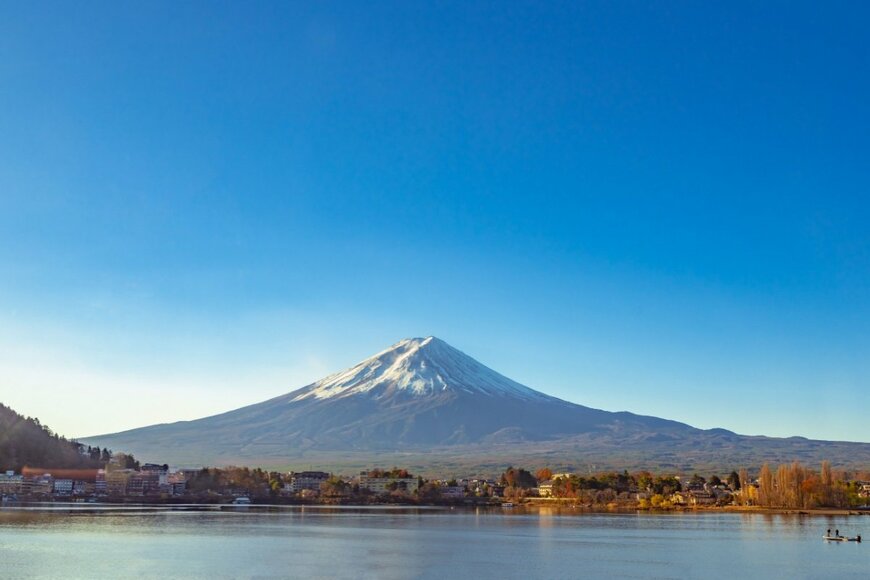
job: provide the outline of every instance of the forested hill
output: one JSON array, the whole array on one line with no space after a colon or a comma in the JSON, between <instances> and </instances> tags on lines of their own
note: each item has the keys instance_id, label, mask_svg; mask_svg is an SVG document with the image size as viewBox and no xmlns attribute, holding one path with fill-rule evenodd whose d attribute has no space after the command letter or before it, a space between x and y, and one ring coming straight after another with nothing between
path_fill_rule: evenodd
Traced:
<instances>
[{"instance_id":1,"label":"forested hill","mask_svg":"<svg viewBox=\"0 0 870 580\"><path fill-rule=\"evenodd\" d=\"M80 445L55 434L36 419L24 417L0 403L0 471L11 470L20 471L24 465L45 467L68 468L85 468L101 466L101 454L97 448L90 455L80 453Z\"/></svg>"}]
</instances>

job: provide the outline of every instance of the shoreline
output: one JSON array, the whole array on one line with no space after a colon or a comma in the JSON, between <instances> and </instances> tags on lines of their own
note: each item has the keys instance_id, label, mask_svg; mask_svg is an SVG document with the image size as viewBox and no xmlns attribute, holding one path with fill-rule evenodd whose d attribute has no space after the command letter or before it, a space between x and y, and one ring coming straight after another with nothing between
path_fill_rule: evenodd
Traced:
<instances>
[{"instance_id":1,"label":"shoreline","mask_svg":"<svg viewBox=\"0 0 870 580\"><path fill-rule=\"evenodd\" d=\"M537 497L516 505L520 507L553 507L578 511L586 511L598 513L640 512L659 513L737 513L760 514L795 515L860 516L870 516L870 508L789 508L729 505L723 506L675 506L667 509L655 508L648 508L642 509L635 506L621 506L609 507L605 505L600 506L568 505L571 500L551 499L543 500Z\"/></svg>"},{"instance_id":2,"label":"shoreline","mask_svg":"<svg viewBox=\"0 0 870 580\"><path fill-rule=\"evenodd\" d=\"M80 509L112 507L141 508L158 508L163 507L187 509L202 508L220 509L301 508L375 509L380 508L409 509L475 510L482 508L503 513L539 511L543 508L550 508L575 514L639 514L646 513L651 515L728 513L739 514L828 516L870 516L870 509L814 508L810 509L772 508L753 506L680 506L667 509L641 509L630 506L582 505L573 504L568 500L546 500L534 499L507 506L496 503L462 504L434 503L257 503L241 505L229 503L199 502L68 502L60 501L3 503L0 510L13 511L17 508L60 508L67 507Z\"/></svg>"}]
</instances>

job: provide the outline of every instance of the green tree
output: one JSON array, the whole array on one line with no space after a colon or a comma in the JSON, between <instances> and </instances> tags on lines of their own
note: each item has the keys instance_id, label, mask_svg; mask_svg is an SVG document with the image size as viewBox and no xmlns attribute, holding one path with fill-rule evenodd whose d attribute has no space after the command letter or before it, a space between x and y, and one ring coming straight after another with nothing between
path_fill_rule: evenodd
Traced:
<instances>
[{"instance_id":1,"label":"green tree","mask_svg":"<svg viewBox=\"0 0 870 580\"><path fill-rule=\"evenodd\" d=\"M636 475L636 479L638 488L644 491L649 491L652 487L654 480L652 474L648 472L642 472Z\"/></svg>"},{"instance_id":2,"label":"green tree","mask_svg":"<svg viewBox=\"0 0 870 580\"><path fill-rule=\"evenodd\" d=\"M333 475L321 484L321 494L328 496L340 496L346 494L350 488L349 484L337 476Z\"/></svg>"}]
</instances>

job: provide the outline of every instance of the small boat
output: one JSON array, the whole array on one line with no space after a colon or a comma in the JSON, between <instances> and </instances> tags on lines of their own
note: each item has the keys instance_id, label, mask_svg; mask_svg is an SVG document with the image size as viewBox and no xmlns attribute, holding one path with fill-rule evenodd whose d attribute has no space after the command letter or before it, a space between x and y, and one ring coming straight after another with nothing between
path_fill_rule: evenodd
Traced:
<instances>
[{"instance_id":1,"label":"small boat","mask_svg":"<svg viewBox=\"0 0 870 580\"><path fill-rule=\"evenodd\" d=\"M838 536L834 536L827 535L823 536L824 541L847 542L856 542L861 543L862 539L860 535L854 537Z\"/></svg>"},{"instance_id":2,"label":"small boat","mask_svg":"<svg viewBox=\"0 0 870 580\"><path fill-rule=\"evenodd\" d=\"M234 505L249 505L252 503L251 502L250 498L244 496L240 496L240 497L235 498L232 503Z\"/></svg>"},{"instance_id":3,"label":"small boat","mask_svg":"<svg viewBox=\"0 0 870 580\"><path fill-rule=\"evenodd\" d=\"M502 508L512 508L514 507L514 503L512 502L503 502L501 505Z\"/></svg>"}]
</instances>

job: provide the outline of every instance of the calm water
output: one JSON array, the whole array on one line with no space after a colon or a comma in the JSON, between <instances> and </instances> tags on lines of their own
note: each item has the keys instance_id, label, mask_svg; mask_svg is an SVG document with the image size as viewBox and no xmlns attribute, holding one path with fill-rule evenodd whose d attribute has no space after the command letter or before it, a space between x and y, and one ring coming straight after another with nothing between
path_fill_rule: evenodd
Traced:
<instances>
[{"instance_id":1,"label":"calm water","mask_svg":"<svg viewBox=\"0 0 870 580\"><path fill-rule=\"evenodd\" d=\"M0 509L0 575L4 578L263 578L286 577L325 578L549 578L834 578L870 578L870 543L827 544L820 539L828 526L852 535L870 536L870 517L779 516L751 514L580 515L553 511L459 510L374 508L217 508L209 509L86 507Z\"/></svg>"}]
</instances>

